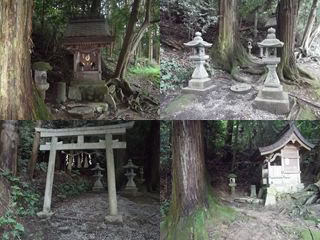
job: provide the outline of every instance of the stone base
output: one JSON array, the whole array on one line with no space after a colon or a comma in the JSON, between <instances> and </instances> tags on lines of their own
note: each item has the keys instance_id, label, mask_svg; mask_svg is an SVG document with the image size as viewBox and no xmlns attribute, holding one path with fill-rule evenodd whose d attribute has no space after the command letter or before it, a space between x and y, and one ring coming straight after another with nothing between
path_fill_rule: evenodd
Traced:
<instances>
[{"instance_id":1,"label":"stone base","mask_svg":"<svg viewBox=\"0 0 320 240\"><path fill-rule=\"evenodd\" d=\"M122 224L123 222L123 220L122 215L108 215L105 217L105 221L106 223L117 224Z\"/></svg>"},{"instance_id":2,"label":"stone base","mask_svg":"<svg viewBox=\"0 0 320 240\"><path fill-rule=\"evenodd\" d=\"M182 89L182 93L185 94L195 94L204 95L212 91L212 89L216 86L214 85L202 89L196 88L187 87Z\"/></svg>"},{"instance_id":3,"label":"stone base","mask_svg":"<svg viewBox=\"0 0 320 240\"><path fill-rule=\"evenodd\" d=\"M267 111L274 114L286 114L290 112L290 106L289 97L287 93L286 92L272 91L261 90L258 95L256 99L254 101L254 107L261 110Z\"/></svg>"},{"instance_id":4,"label":"stone base","mask_svg":"<svg viewBox=\"0 0 320 240\"><path fill-rule=\"evenodd\" d=\"M41 211L42 212L38 212L37 215L39 218L50 218L54 213L50 211L51 212L47 212Z\"/></svg>"},{"instance_id":5,"label":"stone base","mask_svg":"<svg viewBox=\"0 0 320 240\"><path fill-rule=\"evenodd\" d=\"M68 93L68 98L72 100L79 101L104 102L105 101L104 96L107 92L107 89L104 81L91 81L93 82L87 81L74 81L70 83L70 85Z\"/></svg>"}]
</instances>

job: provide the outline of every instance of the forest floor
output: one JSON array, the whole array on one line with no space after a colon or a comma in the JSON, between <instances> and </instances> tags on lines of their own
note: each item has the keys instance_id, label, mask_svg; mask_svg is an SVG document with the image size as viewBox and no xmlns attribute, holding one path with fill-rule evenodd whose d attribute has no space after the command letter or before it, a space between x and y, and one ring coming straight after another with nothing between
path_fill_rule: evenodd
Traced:
<instances>
[{"instance_id":1,"label":"forest floor","mask_svg":"<svg viewBox=\"0 0 320 240\"><path fill-rule=\"evenodd\" d=\"M28 240L43 240L47 239L52 240L88 240L92 239L97 240L121 240L125 239L136 240L155 240L159 239L160 232L159 227L160 218L159 207L159 202L149 196L137 197L129 199L118 195L118 209L124 220L122 224L105 224L104 219L108 212L108 198L106 193L86 193L74 198L63 202L53 206L54 215L49 219L41 219L34 217L27 219L25 227L26 231L23 239Z\"/></svg>"},{"instance_id":2,"label":"forest floor","mask_svg":"<svg viewBox=\"0 0 320 240\"><path fill-rule=\"evenodd\" d=\"M241 239L250 240L280 240L319 239L320 235L320 229L313 221L307 220L297 217L293 217L283 212L283 209L278 207L265 207L261 205L255 205L235 203L231 203L226 204L235 209L238 215L235 221L229 224L223 223L210 227L209 224L208 231L211 240L237 240ZM318 210L320 210L320 206L317 206ZM312 233L313 238L310 237Z\"/></svg>"},{"instance_id":3,"label":"forest floor","mask_svg":"<svg viewBox=\"0 0 320 240\"><path fill-rule=\"evenodd\" d=\"M183 43L189 41L186 37L189 34L183 32L181 24L168 27L165 22L161 24L165 25L161 28L162 54L161 58L163 66L168 69L162 69L161 72L171 71L170 67L174 69L173 73L169 74L177 77L170 80L162 80L161 84L162 92L160 97L161 101L161 119L173 119L177 120L190 119L196 120L201 119L205 120L210 119L221 120L226 119L249 120L261 120L265 119L272 120L281 120L285 119L298 120L313 120L320 119L320 58L301 59L297 64L318 79L308 83L303 86L299 86L283 84L285 91L289 93L291 102L291 112L287 115L277 115L255 109L252 104L257 94L263 83L260 79L260 75L253 75L241 72L241 75L250 81L252 88L248 93L242 94L231 92L230 87L238 83L231 75L224 71L217 69L207 69L211 74L214 86L211 92L203 96L192 94L181 94L182 88L186 86L191 76L194 66L187 57L192 53L184 47ZM204 36L205 41L213 42L208 37ZM212 59L210 65L214 65L214 59Z\"/></svg>"}]
</instances>

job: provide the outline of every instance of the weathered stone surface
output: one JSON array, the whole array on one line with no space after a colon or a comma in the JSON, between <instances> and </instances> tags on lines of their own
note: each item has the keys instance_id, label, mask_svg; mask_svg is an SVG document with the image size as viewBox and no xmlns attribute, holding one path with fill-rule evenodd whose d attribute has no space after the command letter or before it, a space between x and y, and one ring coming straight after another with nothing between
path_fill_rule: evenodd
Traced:
<instances>
[{"instance_id":1,"label":"weathered stone surface","mask_svg":"<svg viewBox=\"0 0 320 240\"><path fill-rule=\"evenodd\" d=\"M237 84L232 86L230 89L232 91L238 93L248 93L252 88L252 86L248 84L242 83L241 84Z\"/></svg>"},{"instance_id":2,"label":"weathered stone surface","mask_svg":"<svg viewBox=\"0 0 320 240\"><path fill-rule=\"evenodd\" d=\"M86 118L90 118L94 117L94 109L88 106L81 106L79 107L75 107L69 110L68 109L68 114L69 113L73 116L81 119Z\"/></svg>"},{"instance_id":3,"label":"weathered stone surface","mask_svg":"<svg viewBox=\"0 0 320 240\"><path fill-rule=\"evenodd\" d=\"M57 103L64 103L66 100L67 99L66 94L66 83L64 82L58 82L57 85Z\"/></svg>"},{"instance_id":4,"label":"weathered stone surface","mask_svg":"<svg viewBox=\"0 0 320 240\"><path fill-rule=\"evenodd\" d=\"M81 93L79 87L74 86L70 86L69 88L68 97L69 99L77 101L81 101L82 100Z\"/></svg>"}]
</instances>

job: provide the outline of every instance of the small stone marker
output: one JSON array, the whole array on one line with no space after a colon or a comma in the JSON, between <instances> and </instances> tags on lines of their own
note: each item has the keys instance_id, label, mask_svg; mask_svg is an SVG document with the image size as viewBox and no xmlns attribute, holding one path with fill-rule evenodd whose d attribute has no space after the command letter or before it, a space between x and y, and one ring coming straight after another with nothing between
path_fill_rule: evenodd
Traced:
<instances>
[{"instance_id":1,"label":"small stone marker","mask_svg":"<svg viewBox=\"0 0 320 240\"><path fill-rule=\"evenodd\" d=\"M252 53L252 47L253 49L252 45L252 42L250 41L248 41L248 52L251 57Z\"/></svg>"},{"instance_id":2,"label":"small stone marker","mask_svg":"<svg viewBox=\"0 0 320 240\"><path fill-rule=\"evenodd\" d=\"M66 83L64 82L58 82L57 85L57 101L58 103L62 103L66 102Z\"/></svg>"},{"instance_id":3,"label":"small stone marker","mask_svg":"<svg viewBox=\"0 0 320 240\"><path fill-rule=\"evenodd\" d=\"M250 192L250 197L252 198L256 198L257 197L256 190L256 185L251 185Z\"/></svg>"},{"instance_id":4,"label":"small stone marker","mask_svg":"<svg viewBox=\"0 0 320 240\"><path fill-rule=\"evenodd\" d=\"M230 187L231 192L231 196L234 196L235 194L235 187L237 186L236 181L236 175L234 174L229 174L228 176L229 180L229 184L228 184Z\"/></svg>"},{"instance_id":5,"label":"small stone marker","mask_svg":"<svg viewBox=\"0 0 320 240\"><path fill-rule=\"evenodd\" d=\"M289 98L287 93L283 91L283 87L280 83L276 70L277 66L281 60L277 55L277 48L283 48L284 43L276 38L276 30L271 27L268 31L267 39L263 40L261 43L257 43L260 48L260 55L262 58L262 62L267 65L268 71L267 76L262 89L259 92L254 102L254 106L259 109L270 112L276 114L285 114L290 111L289 106Z\"/></svg>"},{"instance_id":6,"label":"small stone marker","mask_svg":"<svg viewBox=\"0 0 320 240\"><path fill-rule=\"evenodd\" d=\"M205 67L206 60L208 60L209 56L205 54L205 48L208 48L212 46L212 44L207 42L203 40L202 35L200 32L196 32L195 37L192 41L189 42L184 44L185 46L190 47L194 49L194 55L189 58L195 63L196 67L193 73L192 78L189 82L187 87L182 89L183 94L184 93L190 93L203 94L209 92L214 86L212 80L210 79Z\"/></svg>"},{"instance_id":7,"label":"small stone marker","mask_svg":"<svg viewBox=\"0 0 320 240\"><path fill-rule=\"evenodd\" d=\"M250 92L250 91L252 88L252 86L248 84L242 83L241 84L237 84L232 86L230 89L232 91L236 93L242 93L244 94Z\"/></svg>"}]
</instances>

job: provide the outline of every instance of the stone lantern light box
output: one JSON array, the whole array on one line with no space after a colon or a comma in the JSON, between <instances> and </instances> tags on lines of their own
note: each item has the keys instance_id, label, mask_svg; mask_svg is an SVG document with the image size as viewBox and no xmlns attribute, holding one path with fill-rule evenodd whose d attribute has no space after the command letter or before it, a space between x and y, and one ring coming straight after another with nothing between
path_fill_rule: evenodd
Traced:
<instances>
[{"instance_id":1,"label":"stone lantern light box","mask_svg":"<svg viewBox=\"0 0 320 240\"><path fill-rule=\"evenodd\" d=\"M277 141L271 145L264 147L259 147L260 154L264 157L264 161L262 167L262 184L268 188L272 188L278 192L289 193L298 191L304 188L304 186L301 182L300 159L300 150L303 149L310 150L315 146L308 142L301 134L297 128L292 122L285 127Z\"/></svg>"}]
</instances>

